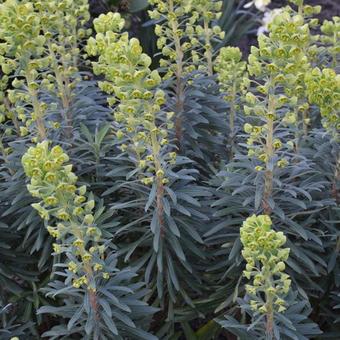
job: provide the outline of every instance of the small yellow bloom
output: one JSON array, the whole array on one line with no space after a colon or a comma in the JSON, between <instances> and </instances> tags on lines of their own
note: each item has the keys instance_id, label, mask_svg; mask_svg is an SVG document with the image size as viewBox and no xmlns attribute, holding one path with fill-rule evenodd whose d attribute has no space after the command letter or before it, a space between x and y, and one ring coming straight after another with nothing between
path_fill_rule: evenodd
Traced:
<instances>
[{"instance_id":1,"label":"small yellow bloom","mask_svg":"<svg viewBox=\"0 0 340 340\"><path fill-rule=\"evenodd\" d=\"M95 263L94 267L94 271L101 271L103 269L103 265L96 263Z\"/></svg>"}]
</instances>

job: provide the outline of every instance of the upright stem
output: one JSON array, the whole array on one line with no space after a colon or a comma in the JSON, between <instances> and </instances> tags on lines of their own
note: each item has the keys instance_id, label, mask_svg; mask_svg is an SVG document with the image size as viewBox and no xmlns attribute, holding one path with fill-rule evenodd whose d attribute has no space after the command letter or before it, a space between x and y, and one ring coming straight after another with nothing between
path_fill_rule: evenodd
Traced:
<instances>
[{"instance_id":1,"label":"upright stem","mask_svg":"<svg viewBox=\"0 0 340 340\"><path fill-rule=\"evenodd\" d=\"M232 90L230 104L229 126L230 130L229 142L230 144L230 158L232 158L234 153L233 151L234 147L235 120L236 116L236 84L234 84Z\"/></svg>"},{"instance_id":2,"label":"upright stem","mask_svg":"<svg viewBox=\"0 0 340 340\"><path fill-rule=\"evenodd\" d=\"M307 121L308 117L308 111L306 110L304 110L302 114L303 128L303 134L305 138L308 136L308 125Z\"/></svg>"},{"instance_id":3,"label":"upright stem","mask_svg":"<svg viewBox=\"0 0 340 340\"><path fill-rule=\"evenodd\" d=\"M211 76L213 75L213 61L212 48L210 40L211 38L209 32L209 22L207 18L205 16L204 21L204 25L205 45L205 55L207 63L208 75Z\"/></svg>"},{"instance_id":4,"label":"upright stem","mask_svg":"<svg viewBox=\"0 0 340 340\"><path fill-rule=\"evenodd\" d=\"M266 148L266 152L267 158L266 163L265 178L264 191L263 202L263 206L265 214L270 215L271 213L271 209L269 203L269 199L272 193L273 187L273 172L270 166L271 161L274 155L273 139L274 129L274 122L273 118L267 118L267 125ZM268 113L274 116L275 106L275 101L273 96L269 95L268 106Z\"/></svg>"},{"instance_id":5,"label":"upright stem","mask_svg":"<svg viewBox=\"0 0 340 340\"><path fill-rule=\"evenodd\" d=\"M179 25L177 21L171 19L170 23L170 27L173 33L174 42L176 55L176 70L175 72L176 80L175 97L176 95L175 111L176 115L175 120L175 130L178 146L180 149L182 142L182 133L183 135L182 127L182 123L183 119L182 115L184 107L184 83L182 77L183 77L184 55L181 45L180 37L178 34ZM169 10L169 14L174 14L174 0L168 0Z\"/></svg>"},{"instance_id":6,"label":"upright stem","mask_svg":"<svg viewBox=\"0 0 340 340\"><path fill-rule=\"evenodd\" d=\"M157 178L157 185L156 197L157 203L157 212L158 220L160 225L161 231L160 233L162 238L166 237L165 236L165 231L164 212L164 205L163 201L164 193L164 186L161 181L162 180Z\"/></svg>"},{"instance_id":7,"label":"upright stem","mask_svg":"<svg viewBox=\"0 0 340 340\"><path fill-rule=\"evenodd\" d=\"M92 308L93 316L96 323L99 319L99 307L97 294L95 290L88 289L89 299L90 304ZM71 222L71 228L69 229L69 233L78 239L84 240L84 234L79 226L79 222L76 219ZM94 273L90 262L85 262L83 268L83 269L87 278L88 282L92 282L94 279ZM69 210L69 205L68 203L61 194L57 195L59 202L61 202L61 207L67 211ZM86 251L84 245L80 250L80 256L83 256ZM94 245L97 245L96 241Z\"/></svg>"},{"instance_id":8,"label":"upright stem","mask_svg":"<svg viewBox=\"0 0 340 340\"><path fill-rule=\"evenodd\" d=\"M332 54L332 68L334 68L335 69L337 65L337 49L336 51L335 47L337 44L338 39L337 38L337 32L334 32L333 39L333 46L334 46Z\"/></svg>"},{"instance_id":9,"label":"upright stem","mask_svg":"<svg viewBox=\"0 0 340 340\"><path fill-rule=\"evenodd\" d=\"M264 273L265 277L265 297L266 305L265 303L266 311L266 331L265 329L266 340L272 340L273 338L274 315L273 297L272 293L267 290L271 287L272 287L272 274L270 268L266 269Z\"/></svg>"},{"instance_id":10,"label":"upright stem","mask_svg":"<svg viewBox=\"0 0 340 340\"><path fill-rule=\"evenodd\" d=\"M74 53L73 54L73 65L76 69L78 66L78 54ZM74 25L72 31L73 37L77 37L77 27L75 26ZM76 38L73 43L73 50L74 50L78 48L78 42Z\"/></svg>"},{"instance_id":11,"label":"upright stem","mask_svg":"<svg viewBox=\"0 0 340 340\"><path fill-rule=\"evenodd\" d=\"M69 138L72 136L72 118L70 110L71 95L69 87L69 81L68 77L63 76L62 72L60 72L57 57L54 51L50 42L48 44L49 52L52 58L52 68L56 78L57 82L58 91L61 97L64 114L65 114L66 126L65 133L66 131L66 137ZM67 66L62 58L63 67Z\"/></svg>"},{"instance_id":12,"label":"upright stem","mask_svg":"<svg viewBox=\"0 0 340 340\"><path fill-rule=\"evenodd\" d=\"M157 177L156 182L156 205L158 221L161 229L161 237L163 238L165 235L165 231L164 210L164 205L163 201L164 193L164 186L162 182L162 178ZM157 133L153 131L151 131L151 135L152 147L156 173L160 170L162 170L161 164L159 159L160 147L160 146L157 139Z\"/></svg>"},{"instance_id":13,"label":"upright stem","mask_svg":"<svg viewBox=\"0 0 340 340\"><path fill-rule=\"evenodd\" d=\"M267 310L266 315L266 340L272 340L273 338L273 329L274 321L273 302L273 298L271 294L266 294L266 306Z\"/></svg>"},{"instance_id":14,"label":"upright stem","mask_svg":"<svg viewBox=\"0 0 340 340\"><path fill-rule=\"evenodd\" d=\"M338 186L340 182L340 155L338 155L338 156L336 159L336 163L334 175L334 179L332 185L332 196L334 197L335 201L339 206L340 202L340 193L338 189Z\"/></svg>"},{"instance_id":15,"label":"upright stem","mask_svg":"<svg viewBox=\"0 0 340 340\"><path fill-rule=\"evenodd\" d=\"M26 78L28 90L29 94L31 98L33 109L34 114L35 112L36 119L35 119L38 132L39 139L42 141L46 140L47 137L45 124L44 123L43 114L41 110L41 108L38 97L38 91L33 88L29 85L36 80L31 77L31 71L27 69L26 74Z\"/></svg>"}]
</instances>

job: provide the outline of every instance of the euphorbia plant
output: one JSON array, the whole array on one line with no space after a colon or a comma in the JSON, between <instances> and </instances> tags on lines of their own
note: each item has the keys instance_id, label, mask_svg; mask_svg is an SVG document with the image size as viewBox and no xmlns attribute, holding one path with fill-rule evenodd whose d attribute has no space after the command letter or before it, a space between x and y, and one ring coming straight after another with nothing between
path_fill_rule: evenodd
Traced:
<instances>
[{"instance_id":1,"label":"euphorbia plant","mask_svg":"<svg viewBox=\"0 0 340 340\"><path fill-rule=\"evenodd\" d=\"M240 302L242 308L251 319L251 323L245 328L230 317L226 315L226 320L218 319L217 322L238 336L252 336L258 339L274 340L283 337L287 337L287 339L302 338L319 334L318 326L307 320L305 306L299 302L300 298L291 292L291 278L285 271L286 267L285 263L289 256L290 248L283 248L286 242L286 236L281 232L277 232L272 229L272 221L268 215L253 215L245 220L240 230L241 242L243 246L242 255L246 262L246 267L242 274L251 282L245 285L246 295L244 300ZM298 317L293 310L299 311L301 313Z\"/></svg>"},{"instance_id":2,"label":"euphorbia plant","mask_svg":"<svg viewBox=\"0 0 340 340\"><path fill-rule=\"evenodd\" d=\"M56 337L77 334L89 339L101 339L131 335L146 339L155 338L136 326L139 324L145 327L145 320L155 311L140 300L148 291L142 289L142 284L134 284L129 281L136 275L128 269L120 271L116 268L116 260L112 246L108 244L110 234L99 225L101 211L94 212L95 202L91 196L86 198L86 186L76 187L77 176L72 172L72 165L66 165L69 158L58 145L50 149L48 141L44 141L35 147L31 147L23 157L22 162L27 176L31 179L28 189L32 196L41 200L32 205L48 225L47 230L56 240L53 246L55 256L59 255L62 262L55 265L63 269L56 273L60 279L52 283L48 289L48 294L55 296L61 296L63 300L63 306L57 307L43 307L39 312L56 314L66 319L67 323L51 329L45 336ZM72 304L71 309L67 306Z\"/></svg>"},{"instance_id":3,"label":"euphorbia plant","mask_svg":"<svg viewBox=\"0 0 340 340\"><path fill-rule=\"evenodd\" d=\"M284 126L300 121L298 111L305 111L305 105L299 103L299 96L304 94L304 89L299 83L303 82L305 74L309 70L310 64L302 47L309 42L309 30L307 25L303 25L303 19L298 16L291 16L288 12L284 12L276 17L270 25L270 31L268 36L263 35L259 36L259 48L253 47L249 59L248 73L254 77L253 84L253 92L248 92L245 98L248 104L245 108L245 114L256 114L263 123L253 126L248 123L244 126L245 132L251 135L247 142L249 146L248 156L256 156L262 164L256 166L256 171L264 171L263 208L266 213L270 213L271 208L269 201L272 193L273 181L273 175L275 168L285 167L288 163L287 154L284 150L284 146L279 136L284 134L288 137L292 130L284 131ZM286 146L290 147L299 142L298 133ZM297 124L297 129L301 129L301 125ZM300 89L302 93L298 94ZM302 117L302 121L306 118Z\"/></svg>"},{"instance_id":4,"label":"euphorbia plant","mask_svg":"<svg viewBox=\"0 0 340 340\"><path fill-rule=\"evenodd\" d=\"M323 45L327 53L326 66L336 68L338 64L340 52L340 47L339 43L340 37L340 16L333 16L332 21L328 20L325 20L320 28L322 33L320 37L321 42Z\"/></svg>"},{"instance_id":5,"label":"euphorbia plant","mask_svg":"<svg viewBox=\"0 0 340 340\"><path fill-rule=\"evenodd\" d=\"M62 115L65 120L65 129L67 138L71 138L72 128L72 110L73 92L79 79L78 71L81 42L91 33L91 29L84 28L90 17L88 1L84 0L69 1L65 0L57 3L51 2L34 1L34 5L41 19L41 28L46 39L46 51L49 55L50 71L48 75L44 77L43 84L54 96L54 90L56 87L56 95L61 101L60 106Z\"/></svg>"},{"instance_id":6,"label":"euphorbia plant","mask_svg":"<svg viewBox=\"0 0 340 340\"><path fill-rule=\"evenodd\" d=\"M150 0L149 3L154 7L149 12L151 19L157 20L157 24L155 28L155 32L158 37L157 46L162 52L162 58L160 61L161 70L166 70L164 77L165 79L169 78L173 81L170 88L170 92L172 99L169 104L171 109L175 112L175 135L177 142L177 146L182 149L185 145L185 123L190 120L190 116L186 117L185 107L188 100L188 90L193 78L200 79L200 74L194 71L197 70L205 75L213 76L213 55L214 57L213 45L214 41L219 41L225 36L216 22L221 15L220 11L222 6L222 1L190 0L186 1L168 0ZM209 84L204 87L208 88Z\"/></svg>"},{"instance_id":7,"label":"euphorbia plant","mask_svg":"<svg viewBox=\"0 0 340 340\"><path fill-rule=\"evenodd\" d=\"M265 214L271 217L277 230L284 232L287 237L287 245L291 250L291 256L287 262L294 273L293 277L302 289L309 290L304 280L307 276L309 281L317 284L317 275L321 275L325 267L321 255L324 249L320 242L319 231L308 227L315 221L311 215L308 221L304 220L304 211L315 212L328 204L326 200L318 195L318 191L325 190L326 186L318 172L304 156L302 151L298 153L295 146L299 144L304 118L302 112L309 107L305 77L311 70L311 59L309 58L310 34L309 26L304 22L304 18L290 9L286 9L272 20L269 26L269 33L258 37L259 46L251 49L248 66L250 81L249 91L244 98L248 104L244 106L245 119L244 130L245 134L239 134L237 138L242 144L235 154L234 162L227 164L220 173L223 182L216 181L219 189L216 194L219 198L213 205L218 208L215 214L217 218L215 227L206 233L210 242L215 242L223 236L229 241L224 243L226 271L222 275L235 280L235 295L241 288L235 278L241 262L239 255L240 244L234 235L237 234L239 222L245 214ZM315 241L313 256L309 255L309 239ZM233 297L229 295L221 306L230 306ZM247 155L243 154L242 146L249 151ZM306 298L302 303L307 306L309 302ZM299 240L300 247L293 246ZM246 135L247 143L242 143ZM253 335L250 327L248 335Z\"/></svg>"},{"instance_id":8,"label":"euphorbia plant","mask_svg":"<svg viewBox=\"0 0 340 340\"><path fill-rule=\"evenodd\" d=\"M288 258L289 254L289 248L281 248L286 242L286 238L282 232L276 232L271 229L271 220L269 216L265 215L256 216L254 215L246 220L240 230L241 242L243 245L242 255L246 261L246 269L243 273L245 277L249 280L253 278L252 282L246 286L246 291L250 298L250 305L253 311L266 315L266 334L268 338L273 337L274 331L274 316L275 312L280 313L286 311L286 303L284 299L285 295L289 292L291 281L288 275L284 273L285 267L285 262Z\"/></svg>"},{"instance_id":9,"label":"euphorbia plant","mask_svg":"<svg viewBox=\"0 0 340 340\"><path fill-rule=\"evenodd\" d=\"M230 135L228 140L231 156L234 152L233 147L237 124L238 113L242 107L243 95L244 96L249 85L249 80L247 72L247 63L242 60L242 54L239 48L235 47L224 47L220 49L216 62L215 68L220 86L225 99L229 105L229 125Z\"/></svg>"},{"instance_id":10,"label":"euphorbia plant","mask_svg":"<svg viewBox=\"0 0 340 340\"><path fill-rule=\"evenodd\" d=\"M44 116L47 108L45 103L40 102L38 97L39 79L40 72L48 67L48 60L44 54L44 50L45 37L41 34L40 17L35 11L33 4L29 2L19 3L16 1L7 1L0 5L1 10L0 25L0 37L2 41L1 56L2 71L8 75L18 69L24 80L14 79L13 84L14 88L19 88L25 84L27 91L15 91L11 90L8 95L9 101L13 103L21 101L27 105L32 106L31 115L31 119L26 123L30 126L33 122L37 130L37 135L41 140L45 139L47 135ZM25 108L18 105L15 109L19 119L26 121ZM21 134L26 135L27 131L26 127L21 127ZM19 16L21 20L16 20Z\"/></svg>"},{"instance_id":11,"label":"euphorbia plant","mask_svg":"<svg viewBox=\"0 0 340 340\"><path fill-rule=\"evenodd\" d=\"M17 314L18 327L11 328L14 337L23 329L27 338L38 338L45 329L47 338L118 338L154 338L147 332L153 308L147 307L146 302L160 309L150 327L158 337L215 338L226 333L212 320L222 312L226 317L217 319L219 324L241 338L276 338L299 339L315 337L320 331L307 318L313 307L313 317L327 335L337 332L339 233L339 189L338 137L339 85L336 66L338 55L338 18L324 22L318 35L319 25L314 16L321 8L307 5L301 0L292 0L268 25L269 32L259 37L259 46L251 49L248 64L237 47L221 47L224 33L217 23L234 28L225 32L235 40L249 25L245 22L244 1L217 1L195 0L150 0L150 15L158 37L160 67L145 53L140 42L124 30L130 27L119 14L109 13L93 20L96 34L88 40L86 51L93 66L94 78L87 67L90 82L82 78L81 50L88 33L88 4L86 0L38 1L2 1L0 16L1 101L0 186L0 282L4 288L0 294L1 305L8 306L0 332L7 335L12 325L6 316ZM28 146L40 140L46 141L29 149L23 160L23 170L20 161ZM29 192L24 191L26 177L23 171L30 177ZM262 10L268 1L254 1ZM61 143L67 151L75 170L70 165ZM237 25L228 25L236 17L241 18Z\"/></svg>"},{"instance_id":12,"label":"euphorbia plant","mask_svg":"<svg viewBox=\"0 0 340 340\"><path fill-rule=\"evenodd\" d=\"M33 138L37 140L44 140L48 135L48 130L61 126L60 122L54 121L58 108L63 119L66 135L70 138L72 130L72 103L73 93L79 78L78 71L79 45L82 39L92 31L82 28L89 19L88 5L86 1L67 1L43 3L39 1L30 2L28 1L20 2L8 0L1 5L0 30L0 36L3 41L0 53L2 61L2 69L5 74L14 75L12 82L14 89L6 91L3 100L7 114L15 123L20 130L20 134L24 136L31 132ZM19 126L18 120L22 122L23 126ZM21 20L15 20L19 16ZM51 105L52 100L55 104Z\"/></svg>"},{"instance_id":13,"label":"euphorbia plant","mask_svg":"<svg viewBox=\"0 0 340 340\"><path fill-rule=\"evenodd\" d=\"M119 148L120 154L116 161L122 160L126 163L118 165L128 170L131 163L133 167L119 179L120 183L113 191L123 188L130 190L125 200L114 205L114 209L124 209L130 218L125 221L126 225L117 231L117 237L127 236L134 241L126 246L120 251L126 254L126 260L131 257L132 263L139 268L152 292L150 299L156 305L160 305L168 315L169 325L173 326L175 308L177 304L181 307L180 296L193 308L190 296L195 289L198 293L198 270L200 262L204 258L204 254L197 246L202 242L196 223L198 219L208 219L205 215L195 209L201 205L196 197L207 195L207 191L192 183L197 172L191 169L178 169L179 165L189 162L182 158L177 159L176 150L170 139L174 125L171 120L174 113L165 111L166 94L160 89L161 78L157 70L150 70L151 58L143 53L138 40L134 38L129 39L127 32L120 33L125 21L117 14L108 13L99 17L94 22L97 37L89 39L87 49L88 55L98 55L98 62L93 62L94 73L105 75L105 80L99 82L99 86L108 94L108 104L113 108L115 143ZM144 253L141 263L136 256L142 249ZM164 328L163 332L173 333L173 329Z\"/></svg>"}]
</instances>

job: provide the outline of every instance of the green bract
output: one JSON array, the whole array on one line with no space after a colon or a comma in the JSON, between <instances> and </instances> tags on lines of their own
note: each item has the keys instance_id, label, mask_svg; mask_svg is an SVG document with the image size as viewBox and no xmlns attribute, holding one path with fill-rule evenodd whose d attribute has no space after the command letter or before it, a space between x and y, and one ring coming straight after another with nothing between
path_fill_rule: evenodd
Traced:
<instances>
[{"instance_id":1,"label":"green bract","mask_svg":"<svg viewBox=\"0 0 340 340\"><path fill-rule=\"evenodd\" d=\"M94 207L94 200L89 200L84 196L86 191L85 187L76 188L77 177L72 171L72 165L65 165L69 158L63 151L60 146L56 146L49 150L47 141L30 148L24 156L22 160L26 175L32 179L28 187L29 192L35 197L40 199L40 203L35 203L34 207L44 219L48 221L54 216L60 221L54 226L48 226L48 231L58 241L54 246L55 253L66 253L68 258L72 257L77 260L71 262L73 277L73 285L78 288L82 285L95 292L97 288L95 280L104 275L105 267L102 258L106 248L103 242L101 230L94 223L93 211Z\"/></svg>"},{"instance_id":2,"label":"green bract","mask_svg":"<svg viewBox=\"0 0 340 340\"><path fill-rule=\"evenodd\" d=\"M116 136L121 142L121 150L133 153L137 163L136 165L144 175L141 179L144 184L152 184L154 180L159 181L161 185L169 182L165 177L168 162L174 163L176 157L174 151L168 147L168 127L172 128L171 114L164 114L162 108L166 101L165 94L159 87L162 80L157 70L150 70L151 58L142 52L142 48L138 40L134 38L129 39L128 33L118 33L124 25L124 20L117 14L110 13L97 18L94 23L97 34L95 39L90 39L87 46L87 52L91 55L99 55L98 62L93 63L94 73L99 74L104 74L106 81L99 82L100 89L109 94L108 101L109 105L114 107L114 118L117 123ZM105 28L110 30L104 32Z\"/></svg>"},{"instance_id":3,"label":"green bract","mask_svg":"<svg viewBox=\"0 0 340 340\"><path fill-rule=\"evenodd\" d=\"M243 246L242 254L247 264L243 274L248 280L252 280L250 284L246 285L246 291L251 298L250 303L252 309L264 314L278 312L284 312L286 309L285 296L290 290L291 280L285 272L285 261L287 261L289 254L289 248L282 247L286 242L286 238L282 232L276 232L271 229L272 223L270 217L266 215L261 215L257 216L253 215L246 220L240 230L241 242ZM265 293L265 299L262 299L261 293Z\"/></svg>"},{"instance_id":4,"label":"green bract","mask_svg":"<svg viewBox=\"0 0 340 340\"><path fill-rule=\"evenodd\" d=\"M323 122L324 127L332 132L336 135L338 135L340 130L340 76L332 69L327 68L322 70L316 68L306 74L305 81L307 86L308 98L311 103L319 106Z\"/></svg>"},{"instance_id":5,"label":"green bract","mask_svg":"<svg viewBox=\"0 0 340 340\"><path fill-rule=\"evenodd\" d=\"M32 140L43 140L47 137L49 128L53 130L61 125L57 122L48 121L49 108L46 102L40 99L41 93L47 91L51 95L61 98L61 113L65 118L65 134L70 137L72 121L71 107L72 103L72 92L76 85L76 76L78 64L79 51L78 43L92 31L78 28L89 20L88 5L87 1L73 1L45 2L35 1L31 2L5 1L1 6L0 29L0 37L3 42L0 51L0 58L2 62L2 69L5 74L14 74L16 78L11 82L15 90L9 90L4 95L7 106L7 115L14 120L19 134L24 136L36 129L38 133ZM20 127L17 121L21 121L25 125ZM15 106L12 110L10 103Z\"/></svg>"},{"instance_id":6,"label":"green bract","mask_svg":"<svg viewBox=\"0 0 340 340\"><path fill-rule=\"evenodd\" d=\"M30 179L28 189L32 196L41 200L31 205L37 210L42 218L48 223L47 230L56 241L53 245L54 255L62 255L66 262L62 267L66 267L63 274L65 278L64 282L56 282L53 286L54 294L58 295L67 290L81 298L73 302L74 315L68 322L68 332L72 334L72 326L78 326L77 334L81 333L85 337L101 339L108 337L112 338L116 336L130 336L137 333L141 339L155 339L155 337L138 328L139 324L144 324L147 317L155 311L137 298L144 296L146 292L140 289L141 285L132 285L128 282L135 274L129 271L121 272L116 268L116 260L100 228L96 223L94 215L95 203L91 196L86 197L86 186L76 187L77 176L72 172L72 165L66 165L69 159L60 146L55 146L50 150L48 141L44 141L29 149L23 157L22 162L26 174ZM46 307L41 312L51 312L63 315L65 307L52 308ZM89 306L84 309L84 303ZM55 333L52 328L50 334Z\"/></svg>"},{"instance_id":7,"label":"green bract","mask_svg":"<svg viewBox=\"0 0 340 340\"><path fill-rule=\"evenodd\" d=\"M340 16L335 16L332 21L326 20L323 23L321 27L321 32L323 33L320 38L321 41L324 45L329 56L328 65L330 65L334 68L336 67L339 60L340 50Z\"/></svg>"},{"instance_id":8,"label":"green bract","mask_svg":"<svg viewBox=\"0 0 340 340\"><path fill-rule=\"evenodd\" d=\"M249 86L250 81L248 77L247 68L247 63L242 60L242 54L239 48L235 47L224 47L220 49L218 57L216 59L215 71L216 71L218 80L220 84L221 90L224 95L224 99L230 104L229 123L229 127L232 135L234 134L236 115L243 101L242 97L246 92ZM233 144L233 136L231 136L230 143Z\"/></svg>"}]
</instances>

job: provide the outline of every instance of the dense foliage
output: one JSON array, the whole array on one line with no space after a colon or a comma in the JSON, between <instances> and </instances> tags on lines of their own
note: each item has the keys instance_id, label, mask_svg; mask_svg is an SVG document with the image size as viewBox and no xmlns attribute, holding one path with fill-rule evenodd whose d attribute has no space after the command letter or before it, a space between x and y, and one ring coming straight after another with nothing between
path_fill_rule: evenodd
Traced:
<instances>
[{"instance_id":1,"label":"dense foliage","mask_svg":"<svg viewBox=\"0 0 340 340\"><path fill-rule=\"evenodd\" d=\"M321 6L306 5L302 0L289 0L287 6L272 11L248 56L243 56L240 48L230 45L255 25L257 13L245 9L253 5L263 12L270 1L161 0L133 1L130 5L137 11L149 6L149 19L142 30L151 34L140 39L130 30L131 16L110 12L91 19L88 0L33 1L3 0L0 4L0 339L5 339L212 339L338 339L340 331L340 74L340 17L318 22Z\"/></svg>"}]
</instances>

